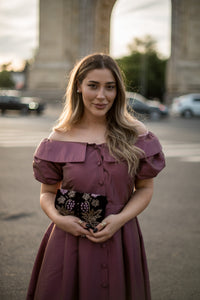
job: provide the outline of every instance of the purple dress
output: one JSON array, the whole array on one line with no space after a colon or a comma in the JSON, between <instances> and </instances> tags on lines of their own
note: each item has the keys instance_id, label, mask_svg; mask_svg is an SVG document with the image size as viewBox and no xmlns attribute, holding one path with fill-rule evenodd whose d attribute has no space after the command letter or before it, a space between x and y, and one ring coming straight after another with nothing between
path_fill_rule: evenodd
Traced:
<instances>
[{"instance_id":1,"label":"purple dress","mask_svg":"<svg viewBox=\"0 0 200 300\"><path fill-rule=\"evenodd\" d=\"M34 266L26 300L34 299L40 300L146 300L151 298L147 265L143 241L137 217L127 223L107 241L103 243L93 243L86 238L76 237L59 229L54 223L50 225L42 241ZM119 213L127 203L133 191L135 178L144 179L155 177L165 166L165 162L161 146L155 135L150 132L138 138L136 145L144 150L145 154L140 161L139 170L135 176L129 176L126 162L118 163L109 153L106 143L100 145L84 143L59 141L44 139L35 152L33 165L35 178L44 184L53 184L62 181L62 189L106 195L108 202L106 209L106 215Z\"/></svg>"}]
</instances>

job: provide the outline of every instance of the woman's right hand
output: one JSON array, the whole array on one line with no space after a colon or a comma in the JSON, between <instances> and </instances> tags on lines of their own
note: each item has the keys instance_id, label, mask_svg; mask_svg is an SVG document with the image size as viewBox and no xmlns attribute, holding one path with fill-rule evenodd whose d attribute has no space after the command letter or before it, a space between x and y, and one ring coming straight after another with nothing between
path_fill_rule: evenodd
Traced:
<instances>
[{"instance_id":1,"label":"woman's right hand","mask_svg":"<svg viewBox=\"0 0 200 300\"><path fill-rule=\"evenodd\" d=\"M60 183L53 185L42 184L41 187L40 201L41 207L46 214L52 221L55 224L61 229L64 231L69 233L75 236L82 236L91 235L91 234L88 229L87 231L86 223L82 221L78 218L74 216L64 216L60 215L54 204L55 200L56 193L58 188L60 188Z\"/></svg>"},{"instance_id":2,"label":"woman's right hand","mask_svg":"<svg viewBox=\"0 0 200 300\"><path fill-rule=\"evenodd\" d=\"M65 216L59 215L61 216L57 216L55 220L55 223L58 227L64 231L69 233L77 237L77 236L81 236L84 237L87 235L91 235L91 234L86 228L88 227L85 227L86 223L82 221L78 218L74 216Z\"/></svg>"}]
</instances>

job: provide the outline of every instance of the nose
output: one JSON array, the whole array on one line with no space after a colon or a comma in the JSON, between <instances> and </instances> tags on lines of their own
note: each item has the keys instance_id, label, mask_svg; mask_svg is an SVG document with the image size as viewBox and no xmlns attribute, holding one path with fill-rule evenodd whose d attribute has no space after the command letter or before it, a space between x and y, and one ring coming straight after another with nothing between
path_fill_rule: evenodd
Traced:
<instances>
[{"instance_id":1,"label":"nose","mask_svg":"<svg viewBox=\"0 0 200 300\"><path fill-rule=\"evenodd\" d=\"M99 100L104 99L105 99L105 91L103 87L101 87L98 89L97 98L97 99L101 99Z\"/></svg>"}]
</instances>

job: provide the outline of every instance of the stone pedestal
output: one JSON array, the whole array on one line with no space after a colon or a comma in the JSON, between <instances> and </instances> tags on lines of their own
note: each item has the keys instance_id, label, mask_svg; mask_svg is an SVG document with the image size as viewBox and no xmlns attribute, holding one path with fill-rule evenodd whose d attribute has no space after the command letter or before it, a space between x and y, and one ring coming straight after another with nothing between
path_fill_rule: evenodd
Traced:
<instances>
[{"instance_id":1,"label":"stone pedestal","mask_svg":"<svg viewBox=\"0 0 200 300\"><path fill-rule=\"evenodd\" d=\"M51 95L52 90L54 95L58 90L58 94L66 89L67 77L69 72L77 60L86 55L95 52L109 52L110 28L110 17L113 6L116 0L40 0L40 9L39 42L39 48L34 61L30 69L28 80L28 89L31 91L40 91Z\"/></svg>"},{"instance_id":2,"label":"stone pedestal","mask_svg":"<svg viewBox=\"0 0 200 300\"><path fill-rule=\"evenodd\" d=\"M200 49L199 45L200 37L200 0L172 0L172 18L171 41L171 57L168 64L167 75L167 99L169 103L173 97L184 94L191 93L200 93Z\"/></svg>"}]
</instances>

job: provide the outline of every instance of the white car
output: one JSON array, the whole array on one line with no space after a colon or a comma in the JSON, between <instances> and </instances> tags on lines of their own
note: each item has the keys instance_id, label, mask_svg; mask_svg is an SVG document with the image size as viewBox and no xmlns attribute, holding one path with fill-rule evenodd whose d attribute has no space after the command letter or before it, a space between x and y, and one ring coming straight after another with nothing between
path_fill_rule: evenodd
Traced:
<instances>
[{"instance_id":1,"label":"white car","mask_svg":"<svg viewBox=\"0 0 200 300\"><path fill-rule=\"evenodd\" d=\"M186 118L190 118L193 116L200 116L200 94L187 94L173 99L171 110L172 114L173 114L185 117Z\"/></svg>"}]
</instances>

